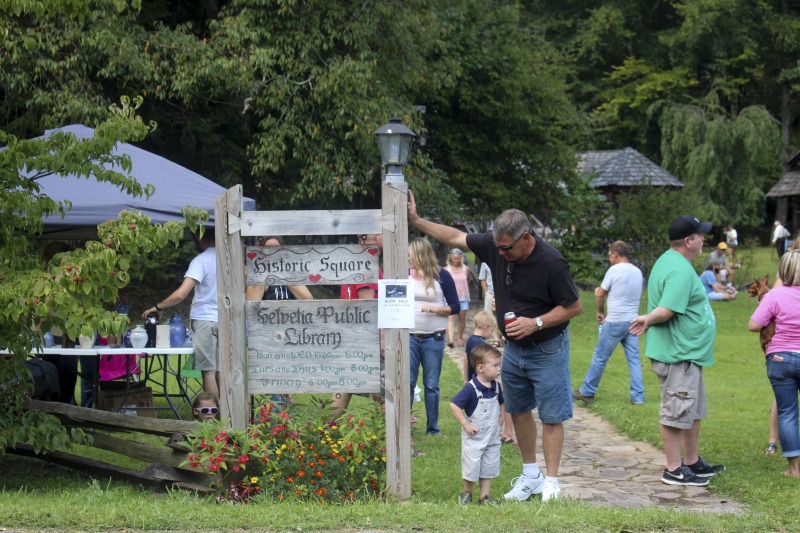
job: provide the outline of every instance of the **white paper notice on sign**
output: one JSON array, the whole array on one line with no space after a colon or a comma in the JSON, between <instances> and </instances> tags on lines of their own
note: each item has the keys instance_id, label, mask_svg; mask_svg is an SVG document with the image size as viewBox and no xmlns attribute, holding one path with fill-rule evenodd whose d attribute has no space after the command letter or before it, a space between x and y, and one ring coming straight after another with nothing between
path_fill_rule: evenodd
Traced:
<instances>
[{"instance_id":1,"label":"white paper notice on sign","mask_svg":"<svg viewBox=\"0 0 800 533\"><path fill-rule=\"evenodd\" d=\"M385 279L378 282L378 300L379 304L378 315L378 328L414 328L414 288L413 281L408 279Z\"/></svg>"}]
</instances>

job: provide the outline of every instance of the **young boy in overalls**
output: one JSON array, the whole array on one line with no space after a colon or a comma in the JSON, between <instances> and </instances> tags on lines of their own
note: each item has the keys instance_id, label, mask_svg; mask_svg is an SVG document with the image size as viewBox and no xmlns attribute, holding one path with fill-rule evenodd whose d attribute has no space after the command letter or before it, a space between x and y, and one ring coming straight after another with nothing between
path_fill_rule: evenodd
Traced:
<instances>
[{"instance_id":1,"label":"young boy in overalls","mask_svg":"<svg viewBox=\"0 0 800 533\"><path fill-rule=\"evenodd\" d=\"M500 503L489 495L491 480L499 476L500 466L500 422L504 414L504 402L501 385L496 381L500 375L502 355L494 346L484 343L474 348L469 355L470 361L475 371L475 376L466 383L450 404L451 411L462 427L461 437L462 447L461 462L464 487L459 499L460 503L467 504L472 502L472 493L475 481L479 482L480 497L478 503L483 504L495 504Z\"/></svg>"}]
</instances>

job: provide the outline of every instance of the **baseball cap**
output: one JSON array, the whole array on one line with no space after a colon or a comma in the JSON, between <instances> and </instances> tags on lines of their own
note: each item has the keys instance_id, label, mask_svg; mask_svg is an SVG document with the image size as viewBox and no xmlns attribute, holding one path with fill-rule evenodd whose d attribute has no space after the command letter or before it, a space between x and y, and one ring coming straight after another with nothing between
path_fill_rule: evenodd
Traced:
<instances>
[{"instance_id":1,"label":"baseball cap","mask_svg":"<svg viewBox=\"0 0 800 533\"><path fill-rule=\"evenodd\" d=\"M701 223L696 217L689 215L683 215L673 220L669 227L668 233L670 241L679 240L697 233L703 234L709 233L712 227L712 222L705 222Z\"/></svg>"},{"instance_id":2,"label":"baseball cap","mask_svg":"<svg viewBox=\"0 0 800 533\"><path fill-rule=\"evenodd\" d=\"M718 242L717 248L721 250L727 250L728 247L726 243L724 242L720 242L719 244Z\"/></svg>"},{"instance_id":3,"label":"baseball cap","mask_svg":"<svg viewBox=\"0 0 800 533\"><path fill-rule=\"evenodd\" d=\"M354 285L354 289L356 293L360 290L364 288L370 288L374 290L377 294L378 288L377 284L373 284L363 283L361 284L356 284Z\"/></svg>"}]
</instances>

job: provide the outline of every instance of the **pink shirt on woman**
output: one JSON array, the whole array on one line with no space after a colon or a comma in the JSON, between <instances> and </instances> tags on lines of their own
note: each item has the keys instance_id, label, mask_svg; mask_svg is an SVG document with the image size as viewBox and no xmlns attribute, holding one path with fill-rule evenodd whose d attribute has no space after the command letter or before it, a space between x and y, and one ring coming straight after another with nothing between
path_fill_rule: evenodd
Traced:
<instances>
[{"instance_id":1,"label":"pink shirt on woman","mask_svg":"<svg viewBox=\"0 0 800 533\"><path fill-rule=\"evenodd\" d=\"M458 296L459 301L470 301L469 281L469 268L462 264L459 268L449 264L446 269L452 276L454 280Z\"/></svg>"},{"instance_id":2,"label":"pink shirt on woman","mask_svg":"<svg viewBox=\"0 0 800 533\"><path fill-rule=\"evenodd\" d=\"M767 325L774 319L776 323L775 334L767 346L767 354L786 351L800 352L800 286L782 286L774 288L765 294L758 307L750 319L763 326Z\"/></svg>"}]
</instances>

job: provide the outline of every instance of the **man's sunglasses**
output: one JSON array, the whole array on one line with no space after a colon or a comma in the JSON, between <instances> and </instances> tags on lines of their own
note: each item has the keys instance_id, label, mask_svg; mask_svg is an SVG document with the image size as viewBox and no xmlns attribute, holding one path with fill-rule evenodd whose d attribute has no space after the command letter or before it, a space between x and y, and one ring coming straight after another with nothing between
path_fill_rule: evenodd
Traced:
<instances>
[{"instance_id":1,"label":"man's sunglasses","mask_svg":"<svg viewBox=\"0 0 800 533\"><path fill-rule=\"evenodd\" d=\"M500 250L505 251L510 251L517 243L527 232L523 232L512 244L508 245L499 245L497 242L493 240L493 244Z\"/></svg>"},{"instance_id":2,"label":"man's sunglasses","mask_svg":"<svg viewBox=\"0 0 800 533\"><path fill-rule=\"evenodd\" d=\"M204 415L209 414L217 414L218 412L218 408L216 407L199 407L201 408L196 408L196 409L199 413Z\"/></svg>"}]
</instances>

